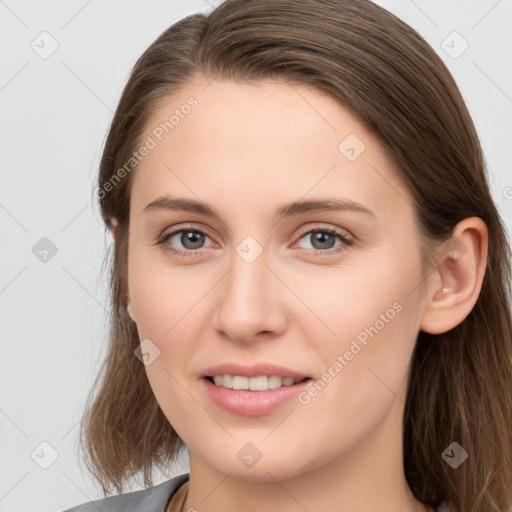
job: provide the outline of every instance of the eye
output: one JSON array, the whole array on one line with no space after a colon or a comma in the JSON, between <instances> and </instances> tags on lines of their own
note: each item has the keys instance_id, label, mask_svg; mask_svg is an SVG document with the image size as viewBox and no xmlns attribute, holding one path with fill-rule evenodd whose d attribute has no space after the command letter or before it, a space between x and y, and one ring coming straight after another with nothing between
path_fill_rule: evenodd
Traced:
<instances>
[{"instance_id":1,"label":"eye","mask_svg":"<svg viewBox=\"0 0 512 512\"><path fill-rule=\"evenodd\" d=\"M185 256L198 255L203 252L196 249L202 249L205 243L205 239L210 237L204 232L196 228L191 228L184 227L166 234L157 243L161 244L165 250L176 254L180 254ZM185 250L180 249L180 244Z\"/></svg>"},{"instance_id":2,"label":"eye","mask_svg":"<svg viewBox=\"0 0 512 512\"><path fill-rule=\"evenodd\" d=\"M352 245L352 240L348 238L345 234L335 229L322 227L316 227L303 233L299 240L305 239L310 242L311 250L316 254L329 254L338 253L346 250L348 246ZM336 239L340 240L341 243L335 247Z\"/></svg>"}]
</instances>

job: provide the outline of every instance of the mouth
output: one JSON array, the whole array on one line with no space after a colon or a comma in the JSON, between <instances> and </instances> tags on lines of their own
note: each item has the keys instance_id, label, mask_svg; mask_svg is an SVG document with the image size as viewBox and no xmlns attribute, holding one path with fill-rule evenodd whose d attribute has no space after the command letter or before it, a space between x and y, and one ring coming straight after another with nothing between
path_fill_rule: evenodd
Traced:
<instances>
[{"instance_id":1,"label":"mouth","mask_svg":"<svg viewBox=\"0 0 512 512\"><path fill-rule=\"evenodd\" d=\"M260 392L269 391L286 387L291 387L313 379L309 377L300 377L296 378L290 377L281 377L276 375L268 376L249 377L243 376L221 375L205 376L203 378L215 386L237 391L256 391Z\"/></svg>"},{"instance_id":2,"label":"mouth","mask_svg":"<svg viewBox=\"0 0 512 512\"><path fill-rule=\"evenodd\" d=\"M308 377L297 378L298 382L294 382L277 386L278 380L271 384L277 387L271 388L263 384L259 386L266 389L249 389L244 379L250 379L239 375L240 379L233 378L234 387L226 387L222 384L216 384L215 379L219 380L218 376L203 376L200 380L203 384L203 389L212 402L222 409L235 415L242 416L259 416L270 413L274 410L291 401L307 388L312 378ZM229 377L226 382L229 384Z\"/></svg>"}]
</instances>

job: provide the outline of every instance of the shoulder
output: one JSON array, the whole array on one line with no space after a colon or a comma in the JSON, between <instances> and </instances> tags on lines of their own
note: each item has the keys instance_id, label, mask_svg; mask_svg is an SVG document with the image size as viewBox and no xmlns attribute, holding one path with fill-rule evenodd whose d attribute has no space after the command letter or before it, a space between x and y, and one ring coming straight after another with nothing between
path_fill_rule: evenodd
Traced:
<instances>
[{"instance_id":1,"label":"shoulder","mask_svg":"<svg viewBox=\"0 0 512 512\"><path fill-rule=\"evenodd\" d=\"M81 504L63 512L132 512L143 510L146 512L163 512L171 498L177 491L181 485L189 479L189 472L175 477L160 484L146 489L131 492L114 496L110 496L100 499Z\"/></svg>"}]
</instances>

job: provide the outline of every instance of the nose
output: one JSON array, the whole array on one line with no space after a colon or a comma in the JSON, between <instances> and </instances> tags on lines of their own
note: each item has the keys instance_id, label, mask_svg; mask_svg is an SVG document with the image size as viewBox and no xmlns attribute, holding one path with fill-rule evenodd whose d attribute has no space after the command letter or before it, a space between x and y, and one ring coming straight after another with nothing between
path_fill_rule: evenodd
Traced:
<instances>
[{"instance_id":1,"label":"nose","mask_svg":"<svg viewBox=\"0 0 512 512\"><path fill-rule=\"evenodd\" d=\"M286 288L277 276L278 272L270 267L265 251L254 261L248 262L235 252L232 259L232 267L219 284L217 292L217 305L214 317L214 327L225 336L232 340L242 343L249 343L259 339L269 339L279 336L286 328L287 317L285 313L287 299Z\"/></svg>"}]
</instances>

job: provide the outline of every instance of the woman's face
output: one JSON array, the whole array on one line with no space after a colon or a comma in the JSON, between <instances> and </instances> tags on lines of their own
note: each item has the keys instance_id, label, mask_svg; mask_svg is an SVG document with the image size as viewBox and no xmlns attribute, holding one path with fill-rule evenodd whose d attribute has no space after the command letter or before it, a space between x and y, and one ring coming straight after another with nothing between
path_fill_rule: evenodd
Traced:
<instances>
[{"instance_id":1,"label":"woman's face","mask_svg":"<svg viewBox=\"0 0 512 512\"><path fill-rule=\"evenodd\" d=\"M134 174L130 210L129 247L129 286L130 314L137 325L149 381L164 414L190 449L190 454L215 471L255 480L284 479L363 452L384 458L390 449L401 450L401 424L410 358L421 323L422 305L419 294L422 277L419 243L410 196L396 178L392 166L358 118L327 95L300 85L272 82L244 85L221 81L205 82L198 80L170 98L153 116L142 139L147 148ZM247 391L222 389L204 379L213 366L233 363L242 367L223 373L247 376L253 364L279 365L283 370L255 370L256 375L273 375L289 371L311 380L280 391ZM182 210L170 202L179 198L198 205ZM316 202L329 202L331 207L314 207ZM271 402L286 391L288 398ZM250 381L236 378L237 387Z\"/></svg>"}]
</instances>

